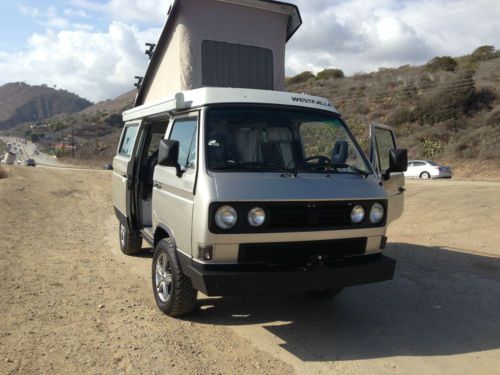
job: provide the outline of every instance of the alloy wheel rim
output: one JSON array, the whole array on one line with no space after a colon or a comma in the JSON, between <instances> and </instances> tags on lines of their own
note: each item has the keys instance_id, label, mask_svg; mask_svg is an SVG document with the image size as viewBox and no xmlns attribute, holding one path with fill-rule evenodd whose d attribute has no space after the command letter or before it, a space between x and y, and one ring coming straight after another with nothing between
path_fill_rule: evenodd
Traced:
<instances>
[{"instance_id":1,"label":"alloy wheel rim","mask_svg":"<svg viewBox=\"0 0 500 375\"><path fill-rule=\"evenodd\" d=\"M171 294L172 290L172 277L170 264L167 256L164 252L158 256L156 261L155 270L155 286L156 292L160 300L164 303L166 302Z\"/></svg>"}]
</instances>

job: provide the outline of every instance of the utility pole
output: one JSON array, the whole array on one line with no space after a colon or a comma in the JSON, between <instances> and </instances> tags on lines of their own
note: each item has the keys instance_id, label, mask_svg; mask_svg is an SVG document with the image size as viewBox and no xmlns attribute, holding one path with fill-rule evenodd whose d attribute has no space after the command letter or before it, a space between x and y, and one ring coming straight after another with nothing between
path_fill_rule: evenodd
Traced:
<instances>
[{"instance_id":1,"label":"utility pole","mask_svg":"<svg viewBox=\"0 0 500 375\"><path fill-rule=\"evenodd\" d=\"M75 157L75 150L74 133L74 124L72 120L71 124L71 128L72 144L72 159L76 158Z\"/></svg>"},{"instance_id":2,"label":"utility pole","mask_svg":"<svg viewBox=\"0 0 500 375\"><path fill-rule=\"evenodd\" d=\"M63 156L64 154L65 149L64 146L63 130L63 129L62 125L61 127L61 145Z\"/></svg>"}]
</instances>

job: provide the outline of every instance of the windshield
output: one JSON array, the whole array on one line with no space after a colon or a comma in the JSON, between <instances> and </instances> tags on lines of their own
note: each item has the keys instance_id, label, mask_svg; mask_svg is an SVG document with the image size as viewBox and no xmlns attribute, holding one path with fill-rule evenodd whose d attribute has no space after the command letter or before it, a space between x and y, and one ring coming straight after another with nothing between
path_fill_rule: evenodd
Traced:
<instances>
[{"instance_id":1,"label":"windshield","mask_svg":"<svg viewBox=\"0 0 500 375\"><path fill-rule=\"evenodd\" d=\"M210 108L207 113L206 130L207 168L213 171L258 171L262 172L281 171L312 173L353 173L370 174L371 170L341 119L332 114L302 110L249 106L223 108L223 107Z\"/></svg>"}]
</instances>

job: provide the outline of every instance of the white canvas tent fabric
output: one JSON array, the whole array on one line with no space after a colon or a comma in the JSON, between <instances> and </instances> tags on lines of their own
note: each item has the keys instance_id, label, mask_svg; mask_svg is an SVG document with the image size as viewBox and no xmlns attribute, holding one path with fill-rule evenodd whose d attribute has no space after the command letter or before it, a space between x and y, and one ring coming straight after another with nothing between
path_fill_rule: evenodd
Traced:
<instances>
[{"instance_id":1,"label":"white canvas tent fabric","mask_svg":"<svg viewBox=\"0 0 500 375\"><path fill-rule=\"evenodd\" d=\"M182 91L208 86L269 89L274 90L285 90L285 44L301 24L300 15L297 8L292 5L275 1L253 0L178 0L175 1L138 94L135 105L147 104Z\"/></svg>"}]
</instances>

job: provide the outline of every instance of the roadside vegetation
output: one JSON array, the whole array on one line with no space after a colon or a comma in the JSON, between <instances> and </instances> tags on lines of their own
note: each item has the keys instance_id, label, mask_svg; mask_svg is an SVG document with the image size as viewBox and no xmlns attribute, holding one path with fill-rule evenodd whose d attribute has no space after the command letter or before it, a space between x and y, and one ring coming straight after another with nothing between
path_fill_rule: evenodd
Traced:
<instances>
[{"instance_id":1,"label":"roadside vegetation","mask_svg":"<svg viewBox=\"0 0 500 375\"><path fill-rule=\"evenodd\" d=\"M500 67L500 53L494 46L481 46L469 55L459 57L441 56L435 57L422 66L405 65L398 68L380 68L377 72L355 74L347 77L342 70L332 67L316 73L306 71L287 79L287 90L326 97L337 107L364 149L368 149L368 125L374 121L396 127L399 146L408 148L410 158L429 158L455 166L476 163L490 168L500 166ZM56 116L37 124L24 124L15 130L18 135L38 143L42 149L61 158L72 159L74 153L68 148L54 148L55 143L69 145L75 140L75 162L98 164L109 162L114 155L122 127L121 112L132 105L135 93L129 92L114 100L101 102L77 114Z\"/></svg>"},{"instance_id":2,"label":"roadside vegetation","mask_svg":"<svg viewBox=\"0 0 500 375\"><path fill-rule=\"evenodd\" d=\"M364 148L368 148L368 125L373 122L383 123L397 128L399 146L409 148L409 158L426 158L459 164L463 162L478 161L498 166L500 162L500 82L500 52L492 46L481 46L469 55L456 58L445 56L433 58L425 65L416 67L407 65L396 68L380 68L377 72L355 74L350 77L344 77L341 73L325 74L338 69L328 69L315 75L311 72L304 72L288 79L287 90L295 92L305 92L309 94L327 97L338 108Z\"/></svg>"}]
</instances>

